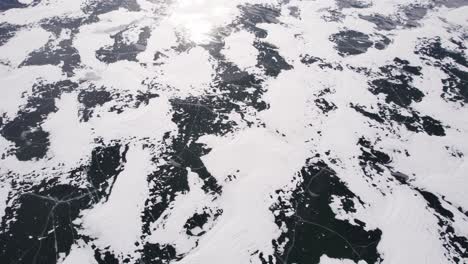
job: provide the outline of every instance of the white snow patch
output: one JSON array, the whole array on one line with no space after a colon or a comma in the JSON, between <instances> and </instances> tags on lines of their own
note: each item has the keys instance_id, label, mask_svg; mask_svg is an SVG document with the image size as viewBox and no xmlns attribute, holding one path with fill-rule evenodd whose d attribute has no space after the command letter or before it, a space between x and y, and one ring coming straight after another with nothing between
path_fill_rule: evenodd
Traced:
<instances>
[{"instance_id":1,"label":"white snow patch","mask_svg":"<svg viewBox=\"0 0 468 264\"><path fill-rule=\"evenodd\" d=\"M44 46L52 35L51 33L43 29L38 27L26 29L17 32L15 36L2 46L0 46L0 61L14 68L18 67L27 57L31 52Z\"/></svg>"},{"instance_id":2,"label":"white snow patch","mask_svg":"<svg viewBox=\"0 0 468 264\"><path fill-rule=\"evenodd\" d=\"M257 63L258 50L253 47L253 45L255 38L253 34L246 31L239 31L232 34L225 39L225 49L222 50L222 54L230 61L234 63L242 69L246 69L251 67L255 67Z\"/></svg>"},{"instance_id":3,"label":"white snow patch","mask_svg":"<svg viewBox=\"0 0 468 264\"><path fill-rule=\"evenodd\" d=\"M27 102L27 96L23 96L23 94L30 94L33 86L38 80L47 80L47 82L55 82L63 78L62 71L59 67L48 65L42 66L32 66L22 67L18 69L10 69L6 67L0 67L0 80L1 84L0 91L2 95L0 98L0 112L5 113L7 117L14 118L19 108Z\"/></svg>"},{"instance_id":4,"label":"white snow patch","mask_svg":"<svg viewBox=\"0 0 468 264\"><path fill-rule=\"evenodd\" d=\"M67 256L61 264L95 264L97 263L94 256L94 251L88 246L84 245L84 243L80 243L79 245L75 244L72 245L69 255Z\"/></svg>"},{"instance_id":5,"label":"white snow patch","mask_svg":"<svg viewBox=\"0 0 468 264\"><path fill-rule=\"evenodd\" d=\"M159 71L161 75L156 79L162 84L167 85L175 89L178 97L195 96L199 96L205 93L209 86L215 73L212 63L210 61L210 55L206 50L200 47L197 47L190 50L186 53L182 53L163 60L164 64L160 66Z\"/></svg>"},{"instance_id":6,"label":"white snow patch","mask_svg":"<svg viewBox=\"0 0 468 264\"><path fill-rule=\"evenodd\" d=\"M141 230L142 222L141 215L149 192L147 180L147 176L151 172L152 166L150 150L142 148L139 144L130 146L127 155L127 162L123 171L117 177L108 200L104 203L99 204L88 210L82 212L82 224L84 228L83 232L95 238L94 243L101 248L111 246L111 249L118 254L133 254L136 249L135 242L139 241L142 234Z\"/></svg>"},{"instance_id":7,"label":"white snow patch","mask_svg":"<svg viewBox=\"0 0 468 264\"><path fill-rule=\"evenodd\" d=\"M56 106L59 110L55 113L51 114L42 126L45 131L49 132L50 136L49 135L50 144L48 156L53 156L55 161L59 163L63 163L71 168L72 168L85 159L90 156L93 146L93 141L92 132L89 124L80 122L78 113L79 107L79 103L77 99L77 94L74 93L70 94L65 94L57 101Z\"/></svg>"},{"instance_id":8,"label":"white snow patch","mask_svg":"<svg viewBox=\"0 0 468 264\"><path fill-rule=\"evenodd\" d=\"M11 186L10 186L9 182L4 182L2 183L4 184L0 185L0 222L5 214L5 211L7 207L7 202L8 196L11 190Z\"/></svg>"},{"instance_id":9,"label":"white snow patch","mask_svg":"<svg viewBox=\"0 0 468 264\"><path fill-rule=\"evenodd\" d=\"M148 241L152 243L169 244L174 245L178 253L187 253L196 246L196 241L194 237L189 237L185 231L184 225L189 218L199 209L209 204L212 197L209 196L202 190L203 182L196 173L189 171L188 173L189 193L178 195L170 207L173 208L161 216L151 227L153 231L148 239Z\"/></svg>"}]
</instances>

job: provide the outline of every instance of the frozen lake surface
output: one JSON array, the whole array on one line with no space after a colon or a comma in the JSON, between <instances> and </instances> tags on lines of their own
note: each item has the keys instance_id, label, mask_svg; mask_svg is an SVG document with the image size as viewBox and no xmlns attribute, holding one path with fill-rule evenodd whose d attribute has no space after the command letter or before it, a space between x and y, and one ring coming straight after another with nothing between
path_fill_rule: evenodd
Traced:
<instances>
[{"instance_id":1,"label":"frozen lake surface","mask_svg":"<svg viewBox=\"0 0 468 264\"><path fill-rule=\"evenodd\" d=\"M0 0L0 263L5 264L168 264L342 264L468 263L468 0L75 0Z\"/></svg>"}]
</instances>

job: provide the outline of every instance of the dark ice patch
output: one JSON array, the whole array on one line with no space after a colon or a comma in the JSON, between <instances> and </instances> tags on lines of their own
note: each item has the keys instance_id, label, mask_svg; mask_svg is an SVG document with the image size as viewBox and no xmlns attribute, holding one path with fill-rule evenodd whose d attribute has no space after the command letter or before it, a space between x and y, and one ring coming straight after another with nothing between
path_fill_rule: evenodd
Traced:
<instances>
[{"instance_id":1,"label":"dark ice patch","mask_svg":"<svg viewBox=\"0 0 468 264\"><path fill-rule=\"evenodd\" d=\"M430 208L435 211L435 215L438 221L438 225L440 226L440 236L444 247L450 254L444 254L448 257L455 263L462 263L463 261L468 259L468 238L462 234L457 234L453 226L454 214L443 206L438 196L428 191L416 188L416 189L427 202Z\"/></svg>"},{"instance_id":2,"label":"dark ice patch","mask_svg":"<svg viewBox=\"0 0 468 264\"><path fill-rule=\"evenodd\" d=\"M323 98L318 98L314 100L314 101L317 107L321 110L323 114L327 114L329 112L337 109L336 105L332 102L330 102Z\"/></svg>"},{"instance_id":3,"label":"dark ice patch","mask_svg":"<svg viewBox=\"0 0 468 264\"><path fill-rule=\"evenodd\" d=\"M222 214L223 211L220 209L218 209L214 212L208 208L204 208L204 210L200 213L197 212L192 215L186 222L183 226L185 230L187 235L192 236L201 236L205 234L207 230L206 226L207 226L209 222L215 221L218 216Z\"/></svg>"},{"instance_id":4,"label":"dark ice patch","mask_svg":"<svg viewBox=\"0 0 468 264\"><path fill-rule=\"evenodd\" d=\"M344 18L346 17L340 9L329 8L321 17L324 21L329 22L337 22L342 23Z\"/></svg>"},{"instance_id":5,"label":"dark ice patch","mask_svg":"<svg viewBox=\"0 0 468 264\"><path fill-rule=\"evenodd\" d=\"M209 221L210 215L205 212L200 213L202 214L196 213L191 217L188 219L184 225L187 234L193 236L199 236L203 234L205 232L195 233L193 230L196 228L202 229L204 225Z\"/></svg>"},{"instance_id":6,"label":"dark ice patch","mask_svg":"<svg viewBox=\"0 0 468 264\"><path fill-rule=\"evenodd\" d=\"M55 99L59 97L62 92L74 90L78 85L70 81L61 81L53 84L35 84L33 87L33 95L29 97L26 106L18 112L16 117L12 120L6 122L4 126L0 128L1 135L6 139L15 143L16 148L13 151L17 158L22 161L34 159L39 159L44 157L48 149L49 144L48 133L42 130L41 125L48 115L58 110L55 105Z\"/></svg>"},{"instance_id":7,"label":"dark ice patch","mask_svg":"<svg viewBox=\"0 0 468 264\"><path fill-rule=\"evenodd\" d=\"M412 77L421 75L421 67L411 66L408 61L395 58L394 61L394 65L385 66L380 68L381 74L385 77L371 81L371 91L375 94L385 94L385 99L387 103L393 103L402 107L407 107L414 102L420 102L425 95L418 89L412 85L414 77Z\"/></svg>"},{"instance_id":8,"label":"dark ice patch","mask_svg":"<svg viewBox=\"0 0 468 264\"><path fill-rule=\"evenodd\" d=\"M165 245L149 243L145 244L143 249L141 262L144 263L167 264L174 260L179 260L182 258L177 256L176 250L173 245L163 244Z\"/></svg>"},{"instance_id":9,"label":"dark ice patch","mask_svg":"<svg viewBox=\"0 0 468 264\"><path fill-rule=\"evenodd\" d=\"M80 111L81 119L86 122L92 117L94 108L98 106L102 106L103 104L112 100L112 96L111 93L103 89L96 89L92 85L91 89L83 90L78 94L78 101L84 106Z\"/></svg>"},{"instance_id":10,"label":"dark ice patch","mask_svg":"<svg viewBox=\"0 0 468 264\"><path fill-rule=\"evenodd\" d=\"M288 6L289 14L290 15L293 17L298 18L300 18L301 14L299 7L295 6Z\"/></svg>"},{"instance_id":11,"label":"dark ice patch","mask_svg":"<svg viewBox=\"0 0 468 264\"><path fill-rule=\"evenodd\" d=\"M21 63L20 67L32 65L61 65L63 71L70 77L73 75L73 71L81 62L81 58L77 49L73 47L73 38L61 40L57 45L54 44L55 40L54 39L50 40L45 46L29 54L27 59Z\"/></svg>"},{"instance_id":12,"label":"dark ice patch","mask_svg":"<svg viewBox=\"0 0 468 264\"><path fill-rule=\"evenodd\" d=\"M419 102L423 99L424 95L420 90L413 86L413 81L415 77L421 75L421 68L417 66L413 66L407 61L399 58L395 58L392 64L381 67L377 78L370 82L370 91L376 95L381 94L385 95L385 104L381 103L378 104L378 112L370 112L361 106L351 105L356 111L380 123L388 123L391 121L404 125L408 130L416 132L424 132L429 135L440 136L445 136L445 131L441 122L429 116L424 116L420 113L412 108L411 104ZM401 112L407 112L404 114Z\"/></svg>"},{"instance_id":13,"label":"dark ice patch","mask_svg":"<svg viewBox=\"0 0 468 264\"><path fill-rule=\"evenodd\" d=\"M204 184L202 188L206 193L220 193L221 189L216 180L206 168L201 160L201 156L206 155L209 151L201 144L195 143L200 136L211 134L215 134L220 132L224 129L228 129L229 123L225 124L219 118L218 114L205 104L194 101L193 102L188 101L174 100L170 103L173 105L174 113L172 118L173 122L177 124L179 131L178 138L173 141L173 147L177 155L172 159L184 168L188 167L193 171L197 173L199 177L203 180Z\"/></svg>"},{"instance_id":14,"label":"dark ice patch","mask_svg":"<svg viewBox=\"0 0 468 264\"><path fill-rule=\"evenodd\" d=\"M396 29L400 24L399 22L389 17L384 16L379 14L375 14L371 15L359 15L360 18L376 25L376 26L379 30L383 30L388 31Z\"/></svg>"},{"instance_id":15,"label":"dark ice patch","mask_svg":"<svg viewBox=\"0 0 468 264\"><path fill-rule=\"evenodd\" d=\"M451 8L456 8L468 5L468 2L465 0L432 0L436 5L440 5L445 6Z\"/></svg>"},{"instance_id":16,"label":"dark ice patch","mask_svg":"<svg viewBox=\"0 0 468 264\"><path fill-rule=\"evenodd\" d=\"M126 154L128 150L128 146L123 146L117 143L106 146L99 146L94 149L91 154L91 161L89 166L86 170L87 178L90 184L96 192L99 197L104 197L108 198L111 192L118 175L122 172L126 161Z\"/></svg>"},{"instance_id":17,"label":"dark ice patch","mask_svg":"<svg viewBox=\"0 0 468 264\"><path fill-rule=\"evenodd\" d=\"M372 178L376 175L380 175L384 172L391 161L390 156L383 152L379 150L375 149L374 145L366 139L362 137L356 144L360 146L361 154L358 158L359 159L359 163L364 173L367 177Z\"/></svg>"},{"instance_id":18,"label":"dark ice patch","mask_svg":"<svg viewBox=\"0 0 468 264\"><path fill-rule=\"evenodd\" d=\"M130 11L140 11L141 9L137 1L135 0L111 0L105 1L95 0L91 0L93 1L88 1L84 7L82 9L84 12L96 17L96 16L123 8L124 8Z\"/></svg>"},{"instance_id":19,"label":"dark ice patch","mask_svg":"<svg viewBox=\"0 0 468 264\"><path fill-rule=\"evenodd\" d=\"M275 216L275 221L278 227L286 227L286 231L277 239L272 242L276 253L272 256L266 256L262 253L258 254L263 264L286 263L308 264L319 263L320 257L325 254L331 258L350 259L356 262L363 259L369 263L375 263L382 260L377 251L377 246L381 237L381 230L374 230L366 231L364 223L356 219L354 225L345 220L338 220L330 206L334 196L341 197L344 211L355 212L354 201L356 200L362 203L358 197L350 191L344 183L340 181L336 174L320 161L309 160L308 164L299 172L300 182L297 187L292 193L290 198L284 198L280 195L285 192L278 189L279 199L271 209ZM284 250L279 249L285 244Z\"/></svg>"},{"instance_id":20,"label":"dark ice patch","mask_svg":"<svg viewBox=\"0 0 468 264\"><path fill-rule=\"evenodd\" d=\"M328 62L322 58L317 57L306 54L307 55L301 55L301 63L305 64L306 65L311 65L316 64L322 69L332 69L337 71L341 71L344 69L343 68L339 63L333 62Z\"/></svg>"},{"instance_id":21,"label":"dark ice patch","mask_svg":"<svg viewBox=\"0 0 468 264\"><path fill-rule=\"evenodd\" d=\"M31 4L24 4L20 2L17 0L1 0L0 3L0 12L2 12L10 9L19 8L25 8L27 7L36 5L42 1L40 0L33 0Z\"/></svg>"},{"instance_id":22,"label":"dark ice patch","mask_svg":"<svg viewBox=\"0 0 468 264\"><path fill-rule=\"evenodd\" d=\"M68 254L74 241L78 237L77 230L73 222L79 215L80 210L89 207L92 201L87 190L82 189L72 186L47 182L33 187L26 192L20 194L14 201L12 206L6 209L6 213L1 225L3 232L0 233L0 258L5 263L16 263L20 264L41 263L57 263L60 253Z\"/></svg>"},{"instance_id":23,"label":"dark ice patch","mask_svg":"<svg viewBox=\"0 0 468 264\"><path fill-rule=\"evenodd\" d=\"M416 51L416 54L424 55L441 61L442 60L450 58L451 59L458 64L468 67L468 61L464 54L461 50L467 50L463 42L458 42L459 47L460 49L458 51L454 50L450 50L442 45L442 41L440 37L437 37L433 39L422 39L421 43ZM456 44L458 43L454 40L451 40Z\"/></svg>"},{"instance_id":24,"label":"dark ice patch","mask_svg":"<svg viewBox=\"0 0 468 264\"><path fill-rule=\"evenodd\" d=\"M367 110L365 106L351 104L350 107L370 119L382 124L387 124L391 126L394 121L396 124L405 126L409 131L421 133L423 132L429 135L434 136L445 136L445 130L443 124L439 121L429 116L424 116L420 113L412 109L409 109L409 113L405 114L406 115L401 114L399 110L390 106L383 104L378 104L378 108L376 112L374 109ZM395 129L390 131L395 132Z\"/></svg>"},{"instance_id":25,"label":"dark ice patch","mask_svg":"<svg viewBox=\"0 0 468 264\"><path fill-rule=\"evenodd\" d=\"M171 139L176 142L171 144L168 149L157 158L166 161L164 165L158 166L155 171L148 176L150 191L150 197L146 200L142 218L143 222L142 229L144 236L150 235L152 231L150 228L152 223L156 222L163 215L165 211L170 209L169 206L175 199L178 194L189 192L188 179L188 172L185 166L176 161L178 154L175 149L178 149L177 139ZM153 244L148 242L143 245L141 252L142 256L141 258L144 263L167 263L181 258L172 244ZM167 134L165 139L169 139Z\"/></svg>"},{"instance_id":26,"label":"dark ice patch","mask_svg":"<svg viewBox=\"0 0 468 264\"><path fill-rule=\"evenodd\" d=\"M241 70L233 64L221 59L218 62L217 74L215 78L213 89L224 95L218 99L215 105L219 105L223 112L227 114L233 111L238 112L242 117L244 116L243 109L238 105L241 103L260 111L265 110L267 107L266 103L262 100L262 96L265 90L262 85L264 80L253 74ZM248 91L249 88L253 90ZM234 124L231 121L230 124Z\"/></svg>"},{"instance_id":27,"label":"dark ice patch","mask_svg":"<svg viewBox=\"0 0 468 264\"><path fill-rule=\"evenodd\" d=\"M258 67L264 70L266 75L270 76L275 77L279 75L281 71L285 70L289 70L293 68L279 53L276 47L270 44L265 42L255 41L253 46L258 50L259 54L257 58L257 67Z\"/></svg>"},{"instance_id":28,"label":"dark ice patch","mask_svg":"<svg viewBox=\"0 0 468 264\"><path fill-rule=\"evenodd\" d=\"M118 258L112 253L108 251L97 249L95 249L94 254L94 258L98 264L119 264L120 262Z\"/></svg>"},{"instance_id":29,"label":"dark ice patch","mask_svg":"<svg viewBox=\"0 0 468 264\"><path fill-rule=\"evenodd\" d=\"M108 196L111 192L112 186L117 176L121 172L126 161L126 152L128 148L115 144L113 145L96 147L93 151L90 163L66 173L69 175L60 176L60 180L56 178L36 184L14 180L12 186L16 190L12 206L7 208L5 216L2 221L1 228L6 232L0 233L0 259L5 260L9 263L48 263L53 264L58 262L60 254L68 255L73 244L79 239L89 244L91 239L78 233L79 226L72 222L80 216L81 210L90 208L93 204ZM73 180L82 178L81 175L86 175L87 182L78 181L85 187L76 187L58 182L67 179ZM100 263L109 263L111 256L107 257L108 253L104 251L103 255L95 253L96 261L105 261Z\"/></svg>"},{"instance_id":30,"label":"dark ice patch","mask_svg":"<svg viewBox=\"0 0 468 264\"><path fill-rule=\"evenodd\" d=\"M80 27L88 22L87 18L77 17L78 18L70 17L51 17L53 18L45 19L40 21L40 26L44 29L48 31L53 33L56 37L59 37L61 33L65 30L70 30L71 34L71 38L72 37L79 32Z\"/></svg>"},{"instance_id":31,"label":"dark ice patch","mask_svg":"<svg viewBox=\"0 0 468 264\"><path fill-rule=\"evenodd\" d=\"M14 37L16 33L20 28L20 26L14 25L4 22L2 23L0 23L0 46L4 45L6 43L12 38Z\"/></svg>"},{"instance_id":32,"label":"dark ice patch","mask_svg":"<svg viewBox=\"0 0 468 264\"><path fill-rule=\"evenodd\" d=\"M259 38L264 38L267 36L267 32L264 29L257 27L257 24L266 23L272 23L274 24L279 23L278 17L281 15L281 10L273 7L255 4L256 5L247 4L239 7L241 14L231 27L235 27L241 25L247 30L255 34Z\"/></svg>"},{"instance_id":33,"label":"dark ice patch","mask_svg":"<svg viewBox=\"0 0 468 264\"><path fill-rule=\"evenodd\" d=\"M361 105L351 103L350 106L352 108L359 113L365 116L370 119L375 121L379 123L383 123L386 121L378 114L380 113L375 113L375 111L373 107L370 109L372 111L367 111L365 107Z\"/></svg>"},{"instance_id":34,"label":"dark ice patch","mask_svg":"<svg viewBox=\"0 0 468 264\"><path fill-rule=\"evenodd\" d=\"M403 7L403 11L406 17L405 26L408 27L416 27L421 25L417 22L422 19L426 16L428 8L428 7L417 5L411 5L404 8Z\"/></svg>"},{"instance_id":35,"label":"dark ice patch","mask_svg":"<svg viewBox=\"0 0 468 264\"><path fill-rule=\"evenodd\" d=\"M124 35L128 30L133 30L133 28L128 28L110 37L114 40L114 45L103 47L96 51L96 58L103 62L108 63L113 63L121 60L136 61L137 55L146 49L147 41L150 36L151 31L149 27L144 27L146 28L142 28L139 34L139 37L136 43L126 43Z\"/></svg>"},{"instance_id":36,"label":"dark ice patch","mask_svg":"<svg viewBox=\"0 0 468 264\"><path fill-rule=\"evenodd\" d=\"M367 8L372 6L372 2L368 1L352 0L334 0L336 1L338 6L340 9L349 8L359 8L357 9Z\"/></svg>"},{"instance_id":37,"label":"dark ice patch","mask_svg":"<svg viewBox=\"0 0 468 264\"><path fill-rule=\"evenodd\" d=\"M391 39L385 36L380 34L376 34L374 37L374 47L379 50L382 50L386 48L392 42Z\"/></svg>"},{"instance_id":38,"label":"dark ice patch","mask_svg":"<svg viewBox=\"0 0 468 264\"><path fill-rule=\"evenodd\" d=\"M148 179L150 188L150 196L145 203L145 208L143 214L143 224L142 229L144 234L149 235L151 232L150 227L151 223L156 222L161 217L164 212L175 199L177 194L187 192L189 189L187 177L187 170L179 164L173 161L173 157L177 155L173 150L169 149L160 155L159 159L166 161L166 164L158 166L155 171L148 175Z\"/></svg>"},{"instance_id":39,"label":"dark ice patch","mask_svg":"<svg viewBox=\"0 0 468 264\"><path fill-rule=\"evenodd\" d=\"M334 34L330 37L330 41L334 42L336 44L335 48L341 56L356 55L364 53L374 44L372 40L370 40L369 36L361 32L356 31L352 30L345 30L347 31L342 31L338 33Z\"/></svg>"},{"instance_id":40,"label":"dark ice patch","mask_svg":"<svg viewBox=\"0 0 468 264\"><path fill-rule=\"evenodd\" d=\"M441 97L448 101L457 102L463 105L468 104L468 72L465 70L468 66L468 60L465 56L463 51L467 49L463 42L452 39L452 42L458 46L458 50L452 50L443 46L440 38L436 38L432 39L422 39L420 44L416 49L415 53L419 55L430 64L441 69L448 77L442 80L443 85Z\"/></svg>"}]
</instances>

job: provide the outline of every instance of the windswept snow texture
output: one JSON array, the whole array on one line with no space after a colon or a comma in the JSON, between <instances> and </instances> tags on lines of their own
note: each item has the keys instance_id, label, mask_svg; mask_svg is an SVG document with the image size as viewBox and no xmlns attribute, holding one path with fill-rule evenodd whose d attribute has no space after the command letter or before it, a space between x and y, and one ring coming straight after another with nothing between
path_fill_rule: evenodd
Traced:
<instances>
[{"instance_id":1,"label":"windswept snow texture","mask_svg":"<svg viewBox=\"0 0 468 264\"><path fill-rule=\"evenodd\" d=\"M0 264L170 264L344 264L468 263L468 0L62 0L0 0Z\"/></svg>"}]
</instances>

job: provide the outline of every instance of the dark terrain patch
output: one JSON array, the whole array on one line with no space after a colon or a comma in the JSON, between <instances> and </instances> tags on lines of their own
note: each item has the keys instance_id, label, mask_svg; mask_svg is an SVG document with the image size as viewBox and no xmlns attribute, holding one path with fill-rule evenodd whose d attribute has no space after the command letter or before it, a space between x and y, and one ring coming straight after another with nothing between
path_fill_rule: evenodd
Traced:
<instances>
[{"instance_id":1,"label":"dark terrain patch","mask_svg":"<svg viewBox=\"0 0 468 264\"><path fill-rule=\"evenodd\" d=\"M381 237L381 230L366 231L364 228L365 224L355 219L356 225L344 220L337 220L330 206L334 195L342 198L343 210L354 213L354 203L356 199L361 202L359 198L350 191L344 183L340 181L336 174L320 161L309 160L307 164L298 175L300 182L292 193L292 197L286 200L280 196L278 201L271 209L275 215L275 221L278 226L287 228L287 232L283 233L278 239L273 241L275 256L264 256L261 252L259 256L263 264L282 263L308 264L319 263L320 257L325 254L331 258L350 259L356 262L363 259L369 263L375 263L382 260L377 251L377 246ZM284 250L280 250L282 244L286 243ZM284 191L278 189L277 193L281 195Z\"/></svg>"}]
</instances>

